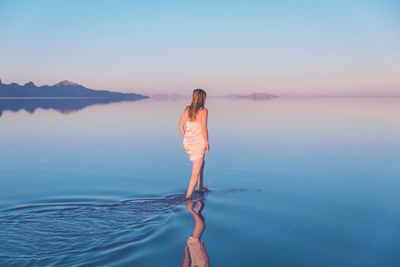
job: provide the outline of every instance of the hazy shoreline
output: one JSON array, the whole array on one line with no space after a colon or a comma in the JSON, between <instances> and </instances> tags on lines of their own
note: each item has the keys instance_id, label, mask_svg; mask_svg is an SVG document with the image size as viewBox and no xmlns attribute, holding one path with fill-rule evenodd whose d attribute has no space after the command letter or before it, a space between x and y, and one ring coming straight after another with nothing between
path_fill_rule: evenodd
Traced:
<instances>
[{"instance_id":1,"label":"hazy shoreline","mask_svg":"<svg viewBox=\"0 0 400 267\"><path fill-rule=\"evenodd\" d=\"M349 95L351 96L341 95L336 96L330 95L275 95L267 96L271 94L267 94L258 96L254 94L264 94L262 93L255 93L251 94L247 94L229 95L218 96L208 95L207 98L238 100L246 99L255 101L259 101L277 99L281 98L282 99L286 99L288 98L293 99L295 98L300 99L311 98L315 99L320 98L393 98L400 97L395 95L391 96L371 95L372 96L366 95ZM155 100L172 100L187 99L191 99L191 95L181 95L173 93L171 94L159 94L149 95L149 98Z\"/></svg>"}]
</instances>

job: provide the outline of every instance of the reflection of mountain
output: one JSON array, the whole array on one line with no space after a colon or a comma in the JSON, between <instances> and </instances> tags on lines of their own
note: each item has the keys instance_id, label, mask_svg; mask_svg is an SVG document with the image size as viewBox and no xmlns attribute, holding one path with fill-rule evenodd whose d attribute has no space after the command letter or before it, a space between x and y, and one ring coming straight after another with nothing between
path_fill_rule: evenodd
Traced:
<instances>
[{"instance_id":1,"label":"reflection of mountain","mask_svg":"<svg viewBox=\"0 0 400 267\"><path fill-rule=\"evenodd\" d=\"M91 105L100 104L106 104L115 102L130 101L135 101L141 99L134 99L112 98L76 98L74 99L0 99L0 118L4 111L14 111L24 110L33 113L36 109L40 108L45 109L53 109L61 112L66 114L83 109Z\"/></svg>"},{"instance_id":2,"label":"reflection of mountain","mask_svg":"<svg viewBox=\"0 0 400 267\"><path fill-rule=\"evenodd\" d=\"M25 110L32 113L38 108L49 109L54 109L66 114L79 110L91 105L98 104L106 104L114 102L129 101L134 101L149 98L147 96L131 93L123 93L104 90L94 90L68 81L64 81L48 87L47 85L38 87L31 82L29 82L22 86L15 83L9 84L3 84L0 79L0 117L3 112L8 110L12 111Z\"/></svg>"}]
</instances>

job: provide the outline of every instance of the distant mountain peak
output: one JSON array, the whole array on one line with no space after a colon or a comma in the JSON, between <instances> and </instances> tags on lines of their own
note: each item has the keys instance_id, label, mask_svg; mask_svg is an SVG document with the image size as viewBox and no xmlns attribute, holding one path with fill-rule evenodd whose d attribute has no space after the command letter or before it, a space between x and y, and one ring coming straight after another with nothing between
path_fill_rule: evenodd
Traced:
<instances>
[{"instance_id":1,"label":"distant mountain peak","mask_svg":"<svg viewBox=\"0 0 400 267\"><path fill-rule=\"evenodd\" d=\"M25 82L24 86L35 86L35 84L31 81L30 81L26 83Z\"/></svg>"},{"instance_id":2,"label":"distant mountain peak","mask_svg":"<svg viewBox=\"0 0 400 267\"><path fill-rule=\"evenodd\" d=\"M65 81L62 81L53 85L54 86L79 86L79 84L74 83L67 80L63 80Z\"/></svg>"}]
</instances>

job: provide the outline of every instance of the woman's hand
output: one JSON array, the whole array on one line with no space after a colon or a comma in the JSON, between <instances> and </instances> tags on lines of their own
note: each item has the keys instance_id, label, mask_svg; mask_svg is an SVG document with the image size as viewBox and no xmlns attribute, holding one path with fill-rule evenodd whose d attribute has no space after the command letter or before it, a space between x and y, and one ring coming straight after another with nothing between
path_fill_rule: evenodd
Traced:
<instances>
[{"instance_id":1,"label":"woman's hand","mask_svg":"<svg viewBox=\"0 0 400 267\"><path fill-rule=\"evenodd\" d=\"M208 153L210 148L208 143L206 143L205 148L207 153Z\"/></svg>"}]
</instances>

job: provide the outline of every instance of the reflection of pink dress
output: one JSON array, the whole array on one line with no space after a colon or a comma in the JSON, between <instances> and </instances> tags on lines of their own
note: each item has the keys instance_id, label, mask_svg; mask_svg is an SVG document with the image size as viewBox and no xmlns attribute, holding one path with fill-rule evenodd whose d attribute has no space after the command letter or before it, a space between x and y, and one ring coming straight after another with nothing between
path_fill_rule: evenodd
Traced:
<instances>
[{"instance_id":1,"label":"reflection of pink dress","mask_svg":"<svg viewBox=\"0 0 400 267\"><path fill-rule=\"evenodd\" d=\"M206 150L205 149L205 144L204 139L202 133L202 128L200 122L196 121L192 122L188 120L186 122L186 128L184 136L183 145L185 150L188 155L190 160L192 161L201 158L204 154Z\"/></svg>"},{"instance_id":2,"label":"reflection of pink dress","mask_svg":"<svg viewBox=\"0 0 400 267\"><path fill-rule=\"evenodd\" d=\"M189 266L200 267L209 267L208 256L204 248L201 244L200 240L191 236L190 236L187 241L187 245L189 250L191 261L191 265Z\"/></svg>"}]
</instances>

